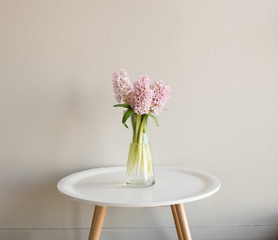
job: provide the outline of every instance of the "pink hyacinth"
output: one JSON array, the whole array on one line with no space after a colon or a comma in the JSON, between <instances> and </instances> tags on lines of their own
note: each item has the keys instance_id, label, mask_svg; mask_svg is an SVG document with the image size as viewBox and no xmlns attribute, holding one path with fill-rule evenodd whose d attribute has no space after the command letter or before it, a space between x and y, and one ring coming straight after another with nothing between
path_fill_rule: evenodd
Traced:
<instances>
[{"instance_id":1,"label":"pink hyacinth","mask_svg":"<svg viewBox=\"0 0 278 240\"><path fill-rule=\"evenodd\" d=\"M129 104L128 97L129 92L132 91L132 86L127 73L124 69L121 69L120 73L114 72L112 76L113 77L112 81L115 95L115 97L118 103L122 103Z\"/></svg>"},{"instance_id":2,"label":"pink hyacinth","mask_svg":"<svg viewBox=\"0 0 278 240\"><path fill-rule=\"evenodd\" d=\"M138 81L134 82L133 91L130 91L130 92L128 97L130 101L129 102L130 106L133 108L134 112L140 115L149 113L152 102L153 96L153 92L150 80L148 76L142 75L141 75Z\"/></svg>"},{"instance_id":3,"label":"pink hyacinth","mask_svg":"<svg viewBox=\"0 0 278 240\"><path fill-rule=\"evenodd\" d=\"M161 112L164 106L167 102L170 96L171 90L169 86L163 81L158 81L153 84L151 84L149 77L144 75L141 75L138 81L134 82L132 86L127 73L124 69L121 69L120 73L114 72L112 81L114 89L115 97L118 103L123 103L128 104L135 113L139 115L153 113L157 115Z\"/></svg>"},{"instance_id":4,"label":"pink hyacinth","mask_svg":"<svg viewBox=\"0 0 278 240\"><path fill-rule=\"evenodd\" d=\"M170 86L168 85L166 85L166 83L162 81L157 81L153 86L152 84L153 94L152 100L150 112L151 110L151 112L156 114L157 115L162 111L163 107L167 102L170 96L171 90Z\"/></svg>"}]
</instances>

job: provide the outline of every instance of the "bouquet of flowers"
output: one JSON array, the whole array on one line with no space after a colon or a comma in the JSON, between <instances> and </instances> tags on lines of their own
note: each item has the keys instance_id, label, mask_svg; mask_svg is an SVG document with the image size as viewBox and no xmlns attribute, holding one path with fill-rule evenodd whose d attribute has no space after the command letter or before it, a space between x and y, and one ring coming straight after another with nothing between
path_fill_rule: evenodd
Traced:
<instances>
[{"instance_id":1,"label":"bouquet of flowers","mask_svg":"<svg viewBox=\"0 0 278 240\"><path fill-rule=\"evenodd\" d=\"M131 123L133 130L133 136L129 151L129 155L127 165L127 183L131 185L137 184L137 183L145 185L154 185L154 180L151 153L148 140L146 133L147 130L148 116L154 119L157 126L159 125L156 116L160 114L164 106L167 102L170 96L171 90L169 86L163 81L158 81L152 84L149 77L145 75L141 75L138 80L133 83L131 83L127 73L124 69L121 69L120 73L114 72L112 76L113 77L112 81L116 100L119 104L113 106L116 107L122 107L126 109L124 112L122 119L124 126L128 128L126 123L129 118L131 119Z\"/></svg>"}]
</instances>

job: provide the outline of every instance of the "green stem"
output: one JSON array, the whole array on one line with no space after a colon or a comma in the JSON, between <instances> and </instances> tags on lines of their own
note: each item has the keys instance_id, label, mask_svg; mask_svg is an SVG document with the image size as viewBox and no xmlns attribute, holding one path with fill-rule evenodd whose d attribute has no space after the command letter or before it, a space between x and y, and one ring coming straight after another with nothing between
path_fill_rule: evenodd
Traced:
<instances>
[{"instance_id":1,"label":"green stem","mask_svg":"<svg viewBox=\"0 0 278 240\"><path fill-rule=\"evenodd\" d=\"M141 119L141 115L138 115L137 113L136 120L135 133L133 137L133 142L136 143L137 142L139 127L140 129Z\"/></svg>"},{"instance_id":2,"label":"green stem","mask_svg":"<svg viewBox=\"0 0 278 240\"><path fill-rule=\"evenodd\" d=\"M136 124L136 118L137 114L133 113L131 116L131 120L133 132L133 143L136 138L135 139L136 132L136 128L135 130Z\"/></svg>"},{"instance_id":3,"label":"green stem","mask_svg":"<svg viewBox=\"0 0 278 240\"><path fill-rule=\"evenodd\" d=\"M146 115L145 118L145 122L144 126L143 133L146 133L147 129L148 119L148 115Z\"/></svg>"},{"instance_id":4,"label":"green stem","mask_svg":"<svg viewBox=\"0 0 278 240\"><path fill-rule=\"evenodd\" d=\"M140 144L142 143L142 137L143 131L145 127L146 119L146 115L142 115L141 123L140 126L137 138L137 143Z\"/></svg>"}]
</instances>

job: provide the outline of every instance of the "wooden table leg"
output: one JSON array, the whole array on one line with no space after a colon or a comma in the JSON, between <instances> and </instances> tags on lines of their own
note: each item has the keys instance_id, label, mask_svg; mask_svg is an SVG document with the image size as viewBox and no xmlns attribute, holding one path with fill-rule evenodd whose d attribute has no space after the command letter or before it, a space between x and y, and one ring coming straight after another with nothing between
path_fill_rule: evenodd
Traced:
<instances>
[{"instance_id":1,"label":"wooden table leg","mask_svg":"<svg viewBox=\"0 0 278 240\"><path fill-rule=\"evenodd\" d=\"M174 205L177 213L179 224L181 229L182 237L183 235L183 240L192 240L192 239L188 223L185 212L183 204L176 204L177 205ZM178 229L177 230L178 232Z\"/></svg>"},{"instance_id":2,"label":"wooden table leg","mask_svg":"<svg viewBox=\"0 0 278 240\"><path fill-rule=\"evenodd\" d=\"M177 214L176 205L171 205L171 208L174 220L177 233L178 237L179 240L183 240L182 231L181 233L181 228L178 216Z\"/></svg>"},{"instance_id":3,"label":"wooden table leg","mask_svg":"<svg viewBox=\"0 0 278 240\"><path fill-rule=\"evenodd\" d=\"M89 240L99 240L104 219L107 208L108 207L100 206L95 206L94 214L93 217L90 232L89 236Z\"/></svg>"}]
</instances>

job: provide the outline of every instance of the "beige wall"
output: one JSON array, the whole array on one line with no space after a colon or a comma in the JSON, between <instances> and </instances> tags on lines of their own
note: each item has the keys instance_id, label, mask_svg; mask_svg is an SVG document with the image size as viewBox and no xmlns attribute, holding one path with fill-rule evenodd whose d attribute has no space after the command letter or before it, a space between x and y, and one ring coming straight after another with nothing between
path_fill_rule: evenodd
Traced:
<instances>
[{"instance_id":1,"label":"beige wall","mask_svg":"<svg viewBox=\"0 0 278 240\"><path fill-rule=\"evenodd\" d=\"M236 1L211 0L207 1L149 1L107 0L103 1L51 0L0 0L0 134L0 228L85 228L89 227L92 211L91 206L71 201L57 193L56 184L61 177L76 171L101 166L125 164L131 133L121 125L121 110L112 108L114 101L111 79L112 72L124 67L134 80L142 73L149 75L153 81L164 79L173 89L172 97L167 106L168 110L159 115L160 128L150 122L149 132L156 164L164 164L201 169L217 175L222 181L222 190L211 198L186 205L190 223L195 226L278 225L278 196L277 191L278 173L278 19L278 2L250 0ZM142 227L174 227L169 208L135 210L109 209L105 223L105 228L137 226ZM131 220L130 214L138 216Z\"/></svg>"}]
</instances>

